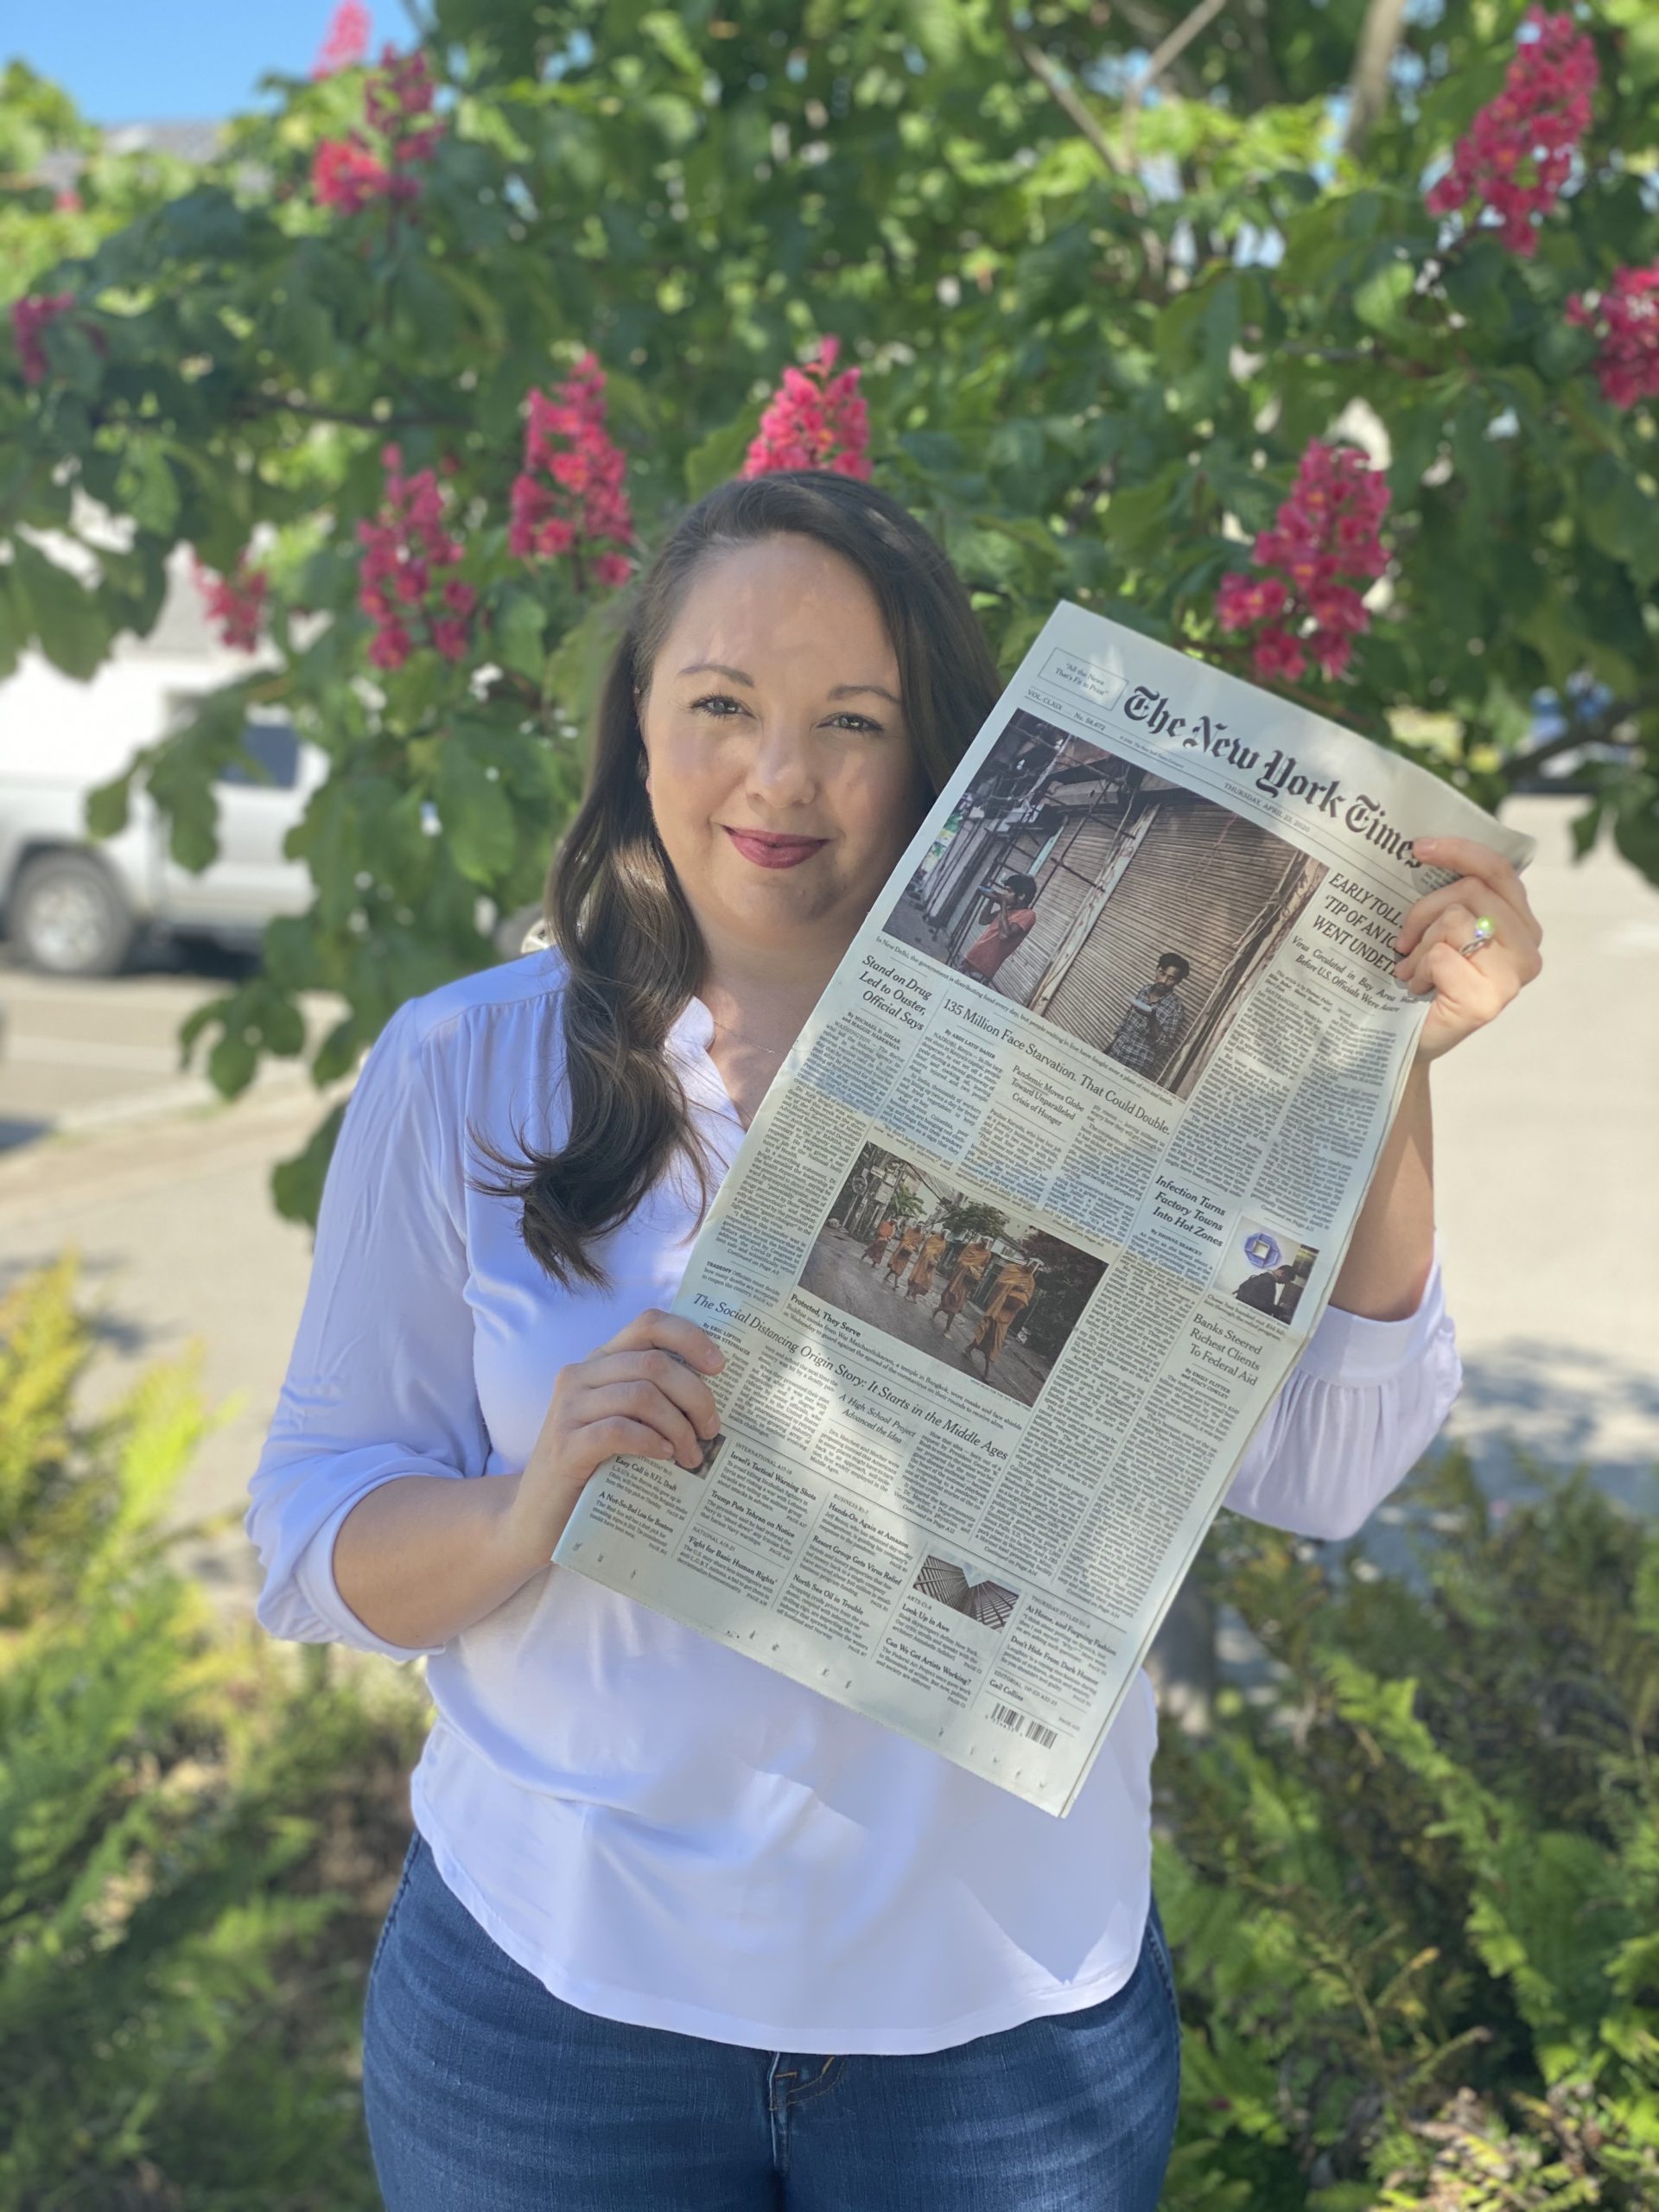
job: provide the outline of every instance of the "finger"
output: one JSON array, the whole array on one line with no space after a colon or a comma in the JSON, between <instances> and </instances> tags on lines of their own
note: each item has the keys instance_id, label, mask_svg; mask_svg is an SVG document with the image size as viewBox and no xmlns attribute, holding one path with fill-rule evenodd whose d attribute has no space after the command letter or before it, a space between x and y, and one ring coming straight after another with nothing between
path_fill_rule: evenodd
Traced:
<instances>
[{"instance_id":1,"label":"finger","mask_svg":"<svg viewBox=\"0 0 1659 2212\"><path fill-rule=\"evenodd\" d=\"M597 1356L584 1364L582 1378L585 1388L600 1389L639 1382L652 1385L672 1401L701 1435L713 1435L719 1426L717 1407L707 1382L673 1355L663 1351L644 1350Z\"/></svg>"},{"instance_id":2,"label":"finger","mask_svg":"<svg viewBox=\"0 0 1659 2212\"><path fill-rule=\"evenodd\" d=\"M1431 923L1454 904L1462 904L1475 913L1486 912L1497 926L1497 931L1512 947L1525 943L1536 946L1541 937L1534 916L1523 914L1477 879L1465 876L1427 894L1414 904L1405 917L1396 944L1402 956L1411 951Z\"/></svg>"},{"instance_id":3,"label":"finger","mask_svg":"<svg viewBox=\"0 0 1659 2212\"><path fill-rule=\"evenodd\" d=\"M1492 1020L1517 994L1521 985L1512 969L1503 963L1478 966L1444 942L1430 948L1426 957L1422 992L1433 992L1434 1000L1425 1031L1433 1050L1443 1050Z\"/></svg>"},{"instance_id":4,"label":"finger","mask_svg":"<svg viewBox=\"0 0 1659 2212\"><path fill-rule=\"evenodd\" d=\"M604 1351L639 1347L659 1348L677 1353L702 1372L716 1373L725 1365L725 1354L715 1339L695 1322L658 1309L646 1308L601 1349Z\"/></svg>"},{"instance_id":5,"label":"finger","mask_svg":"<svg viewBox=\"0 0 1659 2212\"><path fill-rule=\"evenodd\" d=\"M638 1379L614 1382L587 1391L574 1411L577 1426L585 1428L616 1419L626 1420L651 1432L659 1447L653 1456L675 1458L685 1467L700 1465L703 1442L683 1409L654 1383Z\"/></svg>"},{"instance_id":6,"label":"finger","mask_svg":"<svg viewBox=\"0 0 1659 2212\"><path fill-rule=\"evenodd\" d=\"M1499 911L1484 917L1497 924L1496 934L1488 938L1478 951L1465 953L1463 949L1475 941L1478 918L1469 906L1454 901L1432 921L1412 952L1402 957L1394 969L1397 979L1411 987L1421 980L1423 955L1432 947L1447 944L1469 960L1490 966L1504 960L1512 965L1518 984L1532 982L1541 970L1541 956L1531 938L1519 931L1512 916L1489 895L1489 905Z\"/></svg>"},{"instance_id":7,"label":"finger","mask_svg":"<svg viewBox=\"0 0 1659 2212\"><path fill-rule=\"evenodd\" d=\"M1473 938L1477 918L1468 906L1454 903L1433 920L1415 951L1396 964L1396 977L1417 995L1434 988L1428 977L1428 956L1448 945L1466 961L1476 957L1462 951ZM1491 939L1478 957L1490 961L1498 949L1497 939Z\"/></svg>"},{"instance_id":8,"label":"finger","mask_svg":"<svg viewBox=\"0 0 1659 2212\"><path fill-rule=\"evenodd\" d=\"M1488 943L1478 955L1465 954L1462 949L1473 925L1471 917L1453 910L1433 925L1423 946L1405 966L1411 971L1399 978L1415 997L1440 991L1460 1009L1470 1011L1485 1004L1484 985L1495 983L1498 995L1491 1010L1517 994L1524 980L1516 957L1494 940ZM1471 973L1470 988L1465 990L1463 974L1448 964L1454 959Z\"/></svg>"},{"instance_id":9,"label":"finger","mask_svg":"<svg viewBox=\"0 0 1659 2212\"><path fill-rule=\"evenodd\" d=\"M672 1446L652 1427L621 1414L588 1425L583 1433L587 1442L597 1452L594 1471L606 1460L620 1455L661 1459L676 1458Z\"/></svg>"},{"instance_id":10,"label":"finger","mask_svg":"<svg viewBox=\"0 0 1659 2212\"><path fill-rule=\"evenodd\" d=\"M1413 855L1432 867L1455 869L1477 879L1492 892L1529 918L1540 942L1542 933L1517 870L1494 849L1473 840L1453 836L1438 836L1414 840Z\"/></svg>"}]
</instances>

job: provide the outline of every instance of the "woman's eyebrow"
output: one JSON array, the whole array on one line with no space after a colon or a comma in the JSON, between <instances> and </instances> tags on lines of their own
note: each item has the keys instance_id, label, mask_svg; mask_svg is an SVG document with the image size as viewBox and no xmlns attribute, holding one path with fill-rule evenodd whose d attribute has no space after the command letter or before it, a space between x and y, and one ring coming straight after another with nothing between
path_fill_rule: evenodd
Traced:
<instances>
[{"instance_id":1,"label":"woman's eyebrow","mask_svg":"<svg viewBox=\"0 0 1659 2212\"><path fill-rule=\"evenodd\" d=\"M682 677L704 672L717 673L748 688L753 688L753 678L745 672L727 664L709 661L703 661L684 666L678 673Z\"/></svg>"},{"instance_id":2,"label":"woman's eyebrow","mask_svg":"<svg viewBox=\"0 0 1659 2212\"><path fill-rule=\"evenodd\" d=\"M754 688L754 679L749 674L728 664L708 660L689 664L677 672L681 677L708 672L716 673L747 688ZM864 694L874 694L886 699L895 708L902 709L902 701L884 685L871 683L846 683L834 686L827 696L833 700Z\"/></svg>"},{"instance_id":3,"label":"woman's eyebrow","mask_svg":"<svg viewBox=\"0 0 1659 2212\"><path fill-rule=\"evenodd\" d=\"M899 698L884 686L874 683L842 684L833 687L828 696L833 700L864 693L873 693L889 701L897 709L903 705Z\"/></svg>"}]
</instances>

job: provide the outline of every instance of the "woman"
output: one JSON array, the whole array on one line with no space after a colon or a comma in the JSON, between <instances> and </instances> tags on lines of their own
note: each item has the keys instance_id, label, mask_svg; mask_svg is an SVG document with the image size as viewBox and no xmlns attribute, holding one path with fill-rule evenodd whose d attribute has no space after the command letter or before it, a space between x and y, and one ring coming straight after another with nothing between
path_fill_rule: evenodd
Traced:
<instances>
[{"instance_id":1,"label":"woman","mask_svg":"<svg viewBox=\"0 0 1659 2212\"><path fill-rule=\"evenodd\" d=\"M390 2211L880 2212L891 2206L1151 2212L1175 2125L1179 2041L1169 1958L1149 1888L1153 1694L1143 1675L1067 1819L1058 1821L879 1726L548 1560L594 1469L620 1451L696 1466L716 1424L719 1348L690 1320L666 1314L702 1206L803 1021L995 692L995 675L959 583L927 535L890 499L851 479L804 473L723 486L683 518L640 587L601 702L589 787L552 874L551 950L456 981L402 1006L368 1054L328 1169L305 1310L247 1518L266 1572L258 1618L277 1635L428 1660L436 1715L410 1787L416 1831L377 1947L365 2006L365 2099L375 2160ZM1432 1247L1426 1061L1491 1019L1537 969L1536 929L1513 874L1481 847L1440 844L1430 855L1471 874L1413 908L1402 974L1435 999L1414 1071L1326 1313L1244 1456L1229 1503L1309 1535L1346 1535L1401 1478L1440 1423L1458 1377ZM1471 903L1497 920L1497 942L1468 959ZM503 1170L493 1185L468 1171L473 1146Z\"/></svg>"}]
</instances>

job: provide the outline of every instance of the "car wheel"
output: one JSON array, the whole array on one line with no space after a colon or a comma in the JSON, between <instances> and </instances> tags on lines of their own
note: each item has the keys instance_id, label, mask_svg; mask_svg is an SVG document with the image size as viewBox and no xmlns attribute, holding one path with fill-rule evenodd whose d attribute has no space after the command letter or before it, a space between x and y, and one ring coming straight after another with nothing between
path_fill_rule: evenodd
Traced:
<instances>
[{"instance_id":1,"label":"car wheel","mask_svg":"<svg viewBox=\"0 0 1659 2212\"><path fill-rule=\"evenodd\" d=\"M138 931L137 924L101 862L82 854L65 851L41 855L28 863L20 874L10 904L10 933L25 964L39 971L60 975L92 976L115 975L125 965Z\"/></svg>"}]
</instances>

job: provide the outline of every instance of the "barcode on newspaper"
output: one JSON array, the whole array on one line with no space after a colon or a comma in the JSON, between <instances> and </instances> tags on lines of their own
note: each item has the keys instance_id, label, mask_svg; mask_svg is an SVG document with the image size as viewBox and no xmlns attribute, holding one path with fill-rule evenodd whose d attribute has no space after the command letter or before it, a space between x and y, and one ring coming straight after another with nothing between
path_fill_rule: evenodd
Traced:
<instances>
[{"instance_id":1,"label":"barcode on newspaper","mask_svg":"<svg viewBox=\"0 0 1659 2212\"><path fill-rule=\"evenodd\" d=\"M1046 1749L1053 1748L1057 1741L1057 1732L1034 1719L1029 1719L1017 1709L997 1703L992 1709L992 1718L996 1724L1013 1730L1022 1731L1027 1738Z\"/></svg>"}]
</instances>

